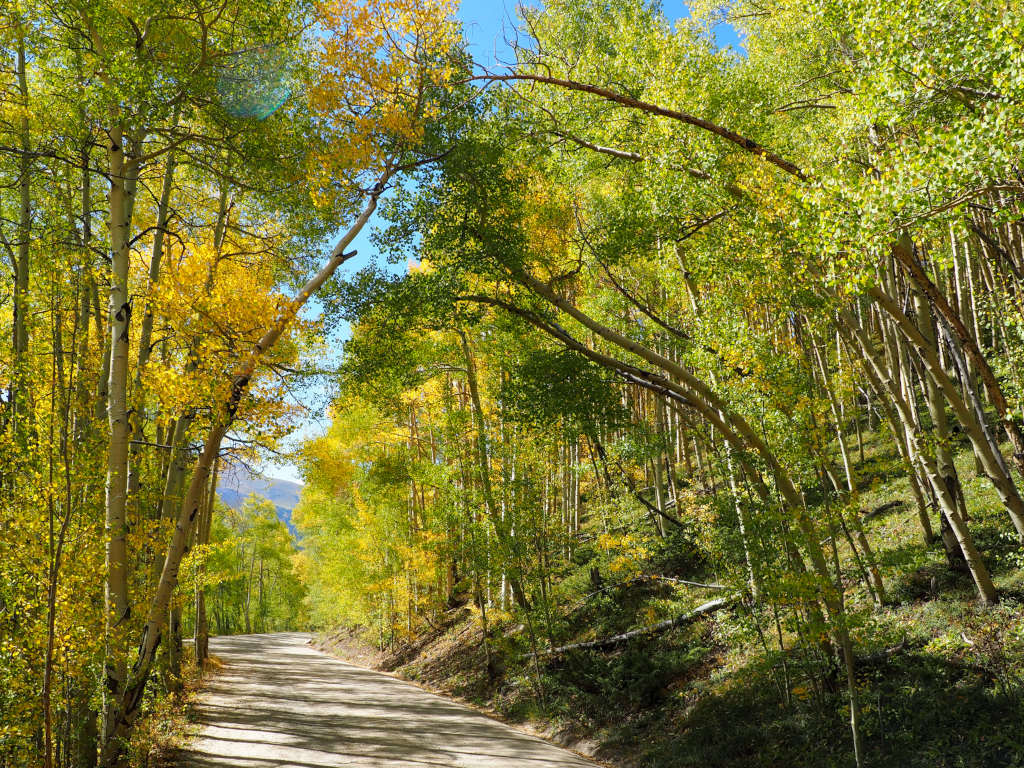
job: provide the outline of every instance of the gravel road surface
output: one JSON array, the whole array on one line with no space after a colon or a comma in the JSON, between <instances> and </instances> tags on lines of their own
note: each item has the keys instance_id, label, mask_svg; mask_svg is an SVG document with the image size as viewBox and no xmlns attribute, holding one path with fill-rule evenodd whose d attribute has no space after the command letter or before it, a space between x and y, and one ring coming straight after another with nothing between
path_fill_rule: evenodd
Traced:
<instances>
[{"instance_id":1,"label":"gravel road surface","mask_svg":"<svg viewBox=\"0 0 1024 768\"><path fill-rule=\"evenodd\" d=\"M211 638L211 650L226 666L208 682L197 706L200 735L179 755L181 768L396 768L400 766L450 768L593 768L596 764L514 729L459 704L383 674L346 663L309 647L309 634L291 633Z\"/></svg>"}]
</instances>

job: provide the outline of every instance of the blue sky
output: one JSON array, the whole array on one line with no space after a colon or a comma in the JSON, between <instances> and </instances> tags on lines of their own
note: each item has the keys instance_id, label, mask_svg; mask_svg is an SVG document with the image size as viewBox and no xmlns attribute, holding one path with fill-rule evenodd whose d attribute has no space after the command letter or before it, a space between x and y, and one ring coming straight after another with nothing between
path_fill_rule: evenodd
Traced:
<instances>
[{"instance_id":1,"label":"blue sky","mask_svg":"<svg viewBox=\"0 0 1024 768\"><path fill-rule=\"evenodd\" d=\"M464 31L475 60L485 64L494 61L494 51L498 52L499 58L507 58L508 49L504 44L503 27L511 29L514 25L516 2L512 0L461 0L459 15L464 25ZM683 0L662 0L663 11L671 21L690 16L687 3ZM720 24L713 30L719 47L724 47L728 45L738 46L739 40L735 31L728 25ZM540 3L532 2L527 4L536 5Z\"/></svg>"},{"instance_id":2,"label":"blue sky","mask_svg":"<svg viewBox=\"0 0 1024 768\"><path fill-rule=\"evenodd\" d=\"M458 14L464 25L464 33L474 60L487 67L492 67L509 61L511 54L505 40L510 37L515 25L516 0L462 0ZM304 439L323 434L328 426L322 404L330 394L320 388L312 387L297 395L309 411L308 418L288 442L284 449L298 447ZM358 256L342 268L342 276L351 275L371 263L384 264L370 238L372 227L368 227L354 242L352 247L358 251ZM301 477L297 467L288 461L266 463L262 469L264 475L300 482ZM723 24L713 29L719 47L740 45L738 38L733 28ZM664 0L663 9L670 21L685 17L689 14L685 0ZM321 362L327 364L339 361L343 342L348 336L348 330L344 327L331 340L331 359ZM310 309L317 312L315 302Z\"/></svg>"}]
</instances>

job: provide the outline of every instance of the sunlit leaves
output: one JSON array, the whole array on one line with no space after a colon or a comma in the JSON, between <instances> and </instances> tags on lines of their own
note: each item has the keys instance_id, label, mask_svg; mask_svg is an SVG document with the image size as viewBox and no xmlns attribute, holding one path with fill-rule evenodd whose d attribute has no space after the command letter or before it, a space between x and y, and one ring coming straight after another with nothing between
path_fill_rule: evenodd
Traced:
<instances>
[{"instance_id":1,"label":"sunlit leaves","mask_svg":"<svg viewBox=\"0 0 1024 768\"><path fill-rule=\"evenodd\" d=\"M459 41L459 30L452 17L455 6L454 0L376 0L367 3L354 0L323 0L316 5L319 26L323 34L308 98L326 133L325 144L310 171L314 180L316 199L322 204L328 203L340 185L357 183L364 172L380 173L385 159L421 141L425 123L439 116L439 97L456 73L451 58Z\"/></svg>"}]
</instances>

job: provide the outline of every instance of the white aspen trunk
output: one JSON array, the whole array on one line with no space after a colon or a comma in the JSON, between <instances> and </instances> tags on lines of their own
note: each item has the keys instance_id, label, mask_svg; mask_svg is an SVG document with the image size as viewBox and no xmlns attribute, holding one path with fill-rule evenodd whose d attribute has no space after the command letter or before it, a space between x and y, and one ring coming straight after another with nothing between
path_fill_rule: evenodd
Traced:
<instances>
[{"instance_id":1,"label":"white aspen trunk","mask_svg":"<svg viewBox=\"0 0 1024 768\"><path fill-rule=\"evenodd\" d=\"M736 470L733 463L732 450L726 450L726 457L729 485L734 501L734 506L737 517L748 580L752 598L756 602L760 601L760 580L754 567L753 560L750 549L749 536L749 526L745 509L740 497L740 489L736 477Z\"/></svg>"},{"instance_id":2,"label":"white aspen trunk","mask_svg":"<svg viewBox=\"0 0 1024 768\"><path fill-rule=\"evenodd\" d=\"M252 631L250 613L250 608L252 588L252 580L256 557L256 543L254 540L250 561L248 573L246 580L246 589L244 603L244 625L246 634L251 634Z\"/></svg>"},{"instance_id":3,"label":"white aspen trunk","mask_svg":"<svg viewBox=\"0 0 1024 768\"><path fill-rule=\"evenodd\" d=\"M1024 503L1019 494L1012 476L1006 469L1005 461L1000 461L986 437L983 429L940 364L934 349L895 304L891 298L875 287L868 292L890 315L899 329L913 345L925 366L931 379L937 385L967 434L977 455L983 463L986 473L1004 505L1019 536L1024 538Z\"/></svg>"},{"instance_id":4,"label":"white aspen trunk","mask_svg":"<svg viewBox=\"0 0 1024 768\"><path fill-rule=\"evenodd\" d=\"M581 510L580 501L580 482L579 461L579 441L574 438L572 445L572 485L573 493L572 497L573 507L573 522L574 534L578 535L580 531L581 519L580 514Z\"/></svg>"},{"instance_id":5,"label":"white aspen trunk","mask_svg":"<svg viewBox=\"0 0 1024 768\"><path fill-rule=\"evenodd\" d=\"M31 230L31 138L29 118L30 113L24 23L19 19L16 23L17 28L16 61L18 91L24 110L19 129L20 155L18 165L19 212L18 217L18 239L15 266L12 328L13 334L13 365L9 401L18 439L25 439L29 414L25 402L28 386L28 346L29 342L28 313Z\"/></svg>"},{"instance_id":6,"label":"white aspen trunk","mask_svg":"<svg viewBox=\"0 0 1024 768\"><path fill-rule=\"evenodd\" d=\"M929 459L919 442L915 431L907 429L908 443L910 450L922 467L942 510L946 517L963 553L979 594L983 601L990 604L997 602L997 594L990 575L977 550L966 524L959 515L954 501L949 495L946 485L941 481L933 459ZM880 390L887 389L892 403L904 425L912 425L914 421L908 404L893 382L892 376L886 372L873 345L862 328L844 311L840 311L840 328L844 328L850 333L862 352L861 359L865 371Z\"/></svg>"},{"instance_id":7,"label":"white aspen trunk","mask_svg":"<svg viewBox=\"0 0 1024 768\"><path fill-rule=\"evenodd\" d=\"M868 378L872 389L875 393L884 417L892 435L909 481L915 500L918 516L921 524L924 543L926 547L930 546L934 538L928 511L928 505L924 497L924 483L915 457L913 456L908 442L909 426L904 425L885 398L885 391L879 388L881 384L868 373ZM840 330L837 335L846 344L852 343ZM851 346L851 355L857 355Z\"/></svg>"},{"instance_id":8,"label":"white aspen trunk","mask_svg":"<svg viewBox=\"0 0 1024 768\"><path fill-rule=\"evenodd\" d=\"M960 242L956 236L955 231L951 224L950 229L950 247L954 265L954 281L956 306L968 332L972 334L972 342L978 344L978 339L973 334L971 319L971 299L968 287L968 275L970 271L970 263L969 248L965 242ZM969 386L974 393L983 391L980 385L980 378L974 364L968 359L967 364L967 375L961 382L962 387L965 391ZM975 475L980 476L984 474L984 467L979 457L975 455Z\"/></svg>"},{"instance_id":9,"label":"white aspen trunk","mask_svg":"<svg viewBox=\"0 0 1024 768\"><path fill-rule=\"evenodd\" d=\"M90 280L92 292L93 310L96 327L96 334L101 346L101 368L98 379L94 418L97 422L106 421L107 417L109 385L110 361L110 337L104 325L104 315L99 296L99 287L94 280Z\"/></svg>"},{"instance_id":10,"label":"white aspen trunk","mask_svg":"<svg viewBox=\"0 0 1024 768\"><path fill-rule=\"evenodd\" d=\"M110 180L108 225L111 249L111 262L108 310L110 339L107 418L109 427L105 505L106 571L105 607L107 647L105 669L106 676L104 718L107 722L114 718L113 709L126 681L127 667L127 639L123 631L131 615L128 583L127 520L127 478L130 432L127 385L131 308L128 286L130 259L130 229L137 172L134 165L126 161L124 130L119 123L109 130L107 153Z\"/></svg>"},{"instance_id":11,"label":"white aspen trunk","mask_svg":"<svg viewBox=\"0 0 1024 768\"><path fill-rule=\"evenodd\" d=\"M866 560L867 574L870 579L872 589L879 604L887 603L887 593L872 549L863 530L856 507L858 496L857 488L848 448L842 427L841 416L838 400L833 390L830 377L822 355L817 345L811 342L812 352L816 360L821 377L822 388L825 392L833 415L835 431L843 465L848 497L854 505L851 516L851 521L857 540ZM841 519L845 518L845 511L841 509L837 512Z\"/></svg>"},{"instance_id":12,"label":"white aspen trunk","mask_svg":"<svg viewBox=\"0 0 1024 768\"><path fill-rule=\"evenodd\" d=\"M234 374L229 395L223 404L223 411L213 422L195 466L190 485L181 505L174 531L168 546L160 579L150 604L130 676L110 710L111 716L105 719L100 758L101 768L112 768L122 760L125 739L139 714L139 709L166 621L169 602L177 582L180 565L199 510L204 490L208 484L212 467L219 453L220 446L252 377L266 352L278 341L302 307L352 254L345 251L376 209L378 198L392 174L390 170L385 172L371 194L366 206L348 231L335 246L327 262L280 312Z\"/></svg>"},{"instance_id":13,"label":"white aspen trunk","mask_svg":"<svg viewBox=\"0 0 1024 768\"><path fill-rule=\"evenodd\" d=\"M663 480L660 462L660 456L651 457L648 462L651 468L654 491L655 503L659 512L664 512L665 509L662 486ZM655 515L655 522L659 535L663 538L667 536L664 519L661 515Z\"/></svg>"},{"instance_id":14,"label":"white aspen trunk","mask_svg":"<svg viewBox=\"0 0 1024 768\"><path fill-rule=\"evenodd\" d=\"M915 254L912 240L904 233L893 247L892 254L912 278L950 330L950 337L955 336L967 357L975 364L989 397L996 409L1005 433L1013 448L1012 458L1019 472L1024 473L1024 436L1016 415L1007 402L1001 386L986 359L981 353L961 319L935 285L924 272ZM1006 463L997 446L992 446L986 438L983 424L971 423L974 419L941 369L937 370L933 360L926 354L922 358L966 430L985 470L1007 508L1019 537L1024 541L1024 503L1017 492L1012 475L1005 469ZM885 309L891 312L891 303ZM1006 332L1003 327L1004 343Z\"/></svg>"},{"instance_id":15,"label":"white aspen trunk","mask_svg":"<svg viewBox=\"0 0 1024 768\"><path fill-rule=\"evenodd\" d=\"M506 577L514 599L519 606L527 610L529 605L521 582L514 543L507 522L495 502L491 481L489 452L487 442L486 426L479 389L475 361L466 335L462 330L458 331L466 363L467 377L473 416L477 435L476 444L478 465L486 510L495 530L495 534L503 555L501 596L504 601ZM509 562L513 567L514 573L508 575L506 569Z\"/></svg>"},{"instance_id":16,"label":"white aspen trunk","mask_svg":"<svg viewBox=\"0 0 1024 768\"><path fill-rule=\"evenodd\" d=\"M195 662L198 670L202 672L206 660L209 654L209 628L206 608L205 593L203 582L206 571L206 553L200 561L196 592L196 603L194 629ZM203 546L208 545L212 519L212 513L216 493L219 471L219 458L215 460L212 472L212 478L206 496L206 502L201 513L196 538L198 545Z\"/></svg>"},{"instance_id":17,"label":"white aspen trunk","mask_svg":"<svg viewBox=\"0 0 1024 768\"><path fill-rule=\"evenodd\" d=\"M132 393L134 413L127 488L128 497L137 503L141 480L141 443L144 439L146 418L143 385L143 376L151 355L154 318L151 300L147 298L140 328L138 352ZM175 163L175 155L172 149L168 154L158 202L156 222L149 271L149 286L150 292L158 282L164 249L164 239L171 193L173 186ZM177 109L172 124L176 125L178 121Z\"/></svg>"},{"instance_id":18,"label":"white aspen trunk","mask_svg":"<svg viewBox=\"0 0 1024 768\"><path fill-rule=\"evenodd\" d=\"M932 422L936 460L940 477L945 484L951 497L955 501L959 514L966 520L966 505L960 480L955 467L951 446L951 435L944 403L938 387L932 377L925 377L925 402ZM918 317L918 326L926 342L934 347L936 341L929 310L920 294L915 292L914 298Z\"/></svg>"}]
</instances>

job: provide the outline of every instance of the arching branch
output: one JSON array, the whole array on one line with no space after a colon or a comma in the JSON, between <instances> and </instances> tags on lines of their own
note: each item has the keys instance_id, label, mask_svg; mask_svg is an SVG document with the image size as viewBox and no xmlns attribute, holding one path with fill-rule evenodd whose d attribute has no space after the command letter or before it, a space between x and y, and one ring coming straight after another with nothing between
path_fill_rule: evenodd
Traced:
<instances>
[{"instance_id":1,"label":"arching branch","mask_svg":"<svg viewBox=\"0 0 1024 768\"><path fill-rule=\"evenodd\" d=\"M478 76L474 79L492 82L505 82L528 81L552 85L568 90L588 93L621 105L688 124L714 134L740 147L749 153L757 155L789 174L801 180L806 180L806 176L797 165L764 147L756 141L715 123L700 117L641 100L634 97L599 86L547 75L523 73L513 73L504 75L490 74Z\"/></svg>"}]
</instances>

